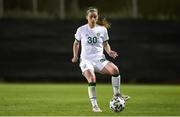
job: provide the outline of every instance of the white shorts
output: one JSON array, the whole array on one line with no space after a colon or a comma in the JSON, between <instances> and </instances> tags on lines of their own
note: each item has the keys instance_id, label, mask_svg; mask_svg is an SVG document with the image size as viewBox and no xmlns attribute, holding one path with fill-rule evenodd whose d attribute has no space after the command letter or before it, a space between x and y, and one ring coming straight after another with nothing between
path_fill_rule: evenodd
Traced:
<instances>
[{"instance_id":1,"label":"white shorts","mask_svg":"<svg viewBox=\"0 0 180 117\"><path fill-rule=\"evenodd\" d=\"M108 59L107 61L106 59L103 55L102 57L98 57L90 59L86 60L88 59L81 59L80 66L82 73L85 73L83 72L89 69L95 72L101 72L103 68L108 64L106 63L109 63Z\"/></svg>"}]
</instances>

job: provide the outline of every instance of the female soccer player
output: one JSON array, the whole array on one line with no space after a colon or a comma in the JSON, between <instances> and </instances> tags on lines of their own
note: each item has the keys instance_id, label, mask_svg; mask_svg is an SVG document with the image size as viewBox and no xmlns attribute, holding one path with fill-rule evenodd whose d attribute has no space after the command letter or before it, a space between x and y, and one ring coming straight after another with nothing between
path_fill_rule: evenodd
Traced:
<instances>
[{"instance_id":1,"label":"female soccer player","mask_svg":"<svg viewBox=\"0 0 180 117\"><path fill-rule=\"evenodd\" d=\"M104 54L103 53L104 48L105 50L109 56L115 59L118 55L117 52L113 51L110 46L108 42L109 38L108 34L107 29L109 26L108 22L104 19L102 20L98 18L98 10L92 7L87 10L86 18L88 23L78 28L76 33L75 36L75 40L73 44L73 55L72 62L74 63L78 61L78 55L80 44L81 44L80 66L83 75L87 80L89 84L88 88L88 92L89 96L92 106L92 111L95 112L102 112L97 103L96 96L96 79L95 72L101 73L104 74L108 74L112 76L112 83L114 96L120 96L126 100L130 97L128 96L122 96L120 92L120 76L118 67L114 64L106 59Z\"/></svg>"}]
</instances>

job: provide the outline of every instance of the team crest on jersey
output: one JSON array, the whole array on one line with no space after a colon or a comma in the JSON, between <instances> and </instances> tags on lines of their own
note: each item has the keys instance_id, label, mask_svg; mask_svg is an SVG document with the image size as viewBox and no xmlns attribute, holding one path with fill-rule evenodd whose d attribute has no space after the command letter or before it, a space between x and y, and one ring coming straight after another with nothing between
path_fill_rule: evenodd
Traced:
<instances>
[{"instance_id":1,"label":"team crest on jersey","mask_svg":"<svg viewBox=\"0 0 180 117\"><path fill-rule=\"evenodd\" d=\"M95 34L97 35L98 38L100 35L100 33Z\"/></svg>"}]
</instances>

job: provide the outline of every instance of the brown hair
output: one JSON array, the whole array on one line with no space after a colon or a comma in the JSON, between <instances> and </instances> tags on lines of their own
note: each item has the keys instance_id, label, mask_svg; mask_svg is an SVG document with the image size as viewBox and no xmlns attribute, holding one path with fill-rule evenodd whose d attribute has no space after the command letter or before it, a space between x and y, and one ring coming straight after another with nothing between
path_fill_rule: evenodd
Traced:
<instances>
[{"instance_id":1,"label":"brown hair","mask_svg":"<svg viewBox=\"0 0 180 117\"><path fill-rule=\"evenodd\" d=\"M99 17L97 23L98 24L107 28L110 28L111 27L109 22L107 21L105 17L99 15ZM98 15L98 9L94 7L89 7L86 12L86 16L87 15L91 12L97 12Z\"/></svg>"}]
</instances>

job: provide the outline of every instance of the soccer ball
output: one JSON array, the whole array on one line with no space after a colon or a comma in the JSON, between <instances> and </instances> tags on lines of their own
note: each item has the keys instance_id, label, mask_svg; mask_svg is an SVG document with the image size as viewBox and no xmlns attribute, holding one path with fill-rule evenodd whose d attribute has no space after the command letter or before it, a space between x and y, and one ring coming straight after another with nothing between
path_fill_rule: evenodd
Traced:
<instances>
[{"instance_id":1,"label":"soccer ball","mask_svg":"<svg viewBox=\"0 0 180 117\"><path fill-rule=\"evenodd\" d=\"M123 110L125 107L125 100L123 98L119 97L113 97L110 101L110 109L115 112L119 112Z\"/></svg>"}]
</instances>

